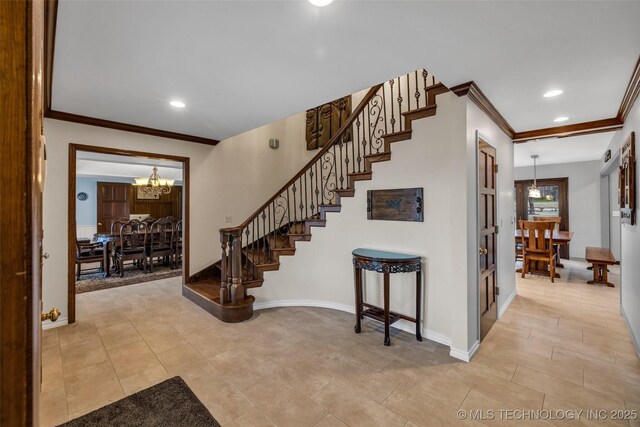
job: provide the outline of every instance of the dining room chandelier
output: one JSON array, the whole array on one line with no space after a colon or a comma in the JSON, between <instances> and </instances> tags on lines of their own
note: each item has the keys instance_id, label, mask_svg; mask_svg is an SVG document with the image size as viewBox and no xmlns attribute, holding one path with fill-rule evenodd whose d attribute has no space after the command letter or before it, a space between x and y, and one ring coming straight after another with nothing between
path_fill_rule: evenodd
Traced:
<instances>
[{"instance_id":1,"label":"dining room chandelier","mask_svg":"<svg viewBox=\"0 0 640 427\"><path fill-rule=\"evenodd\" d=\"M528 193L528 197L531 198L541 198L541 192L539 188L537 187L536 174L536 159L540 156L536 155L531 155L532 160L533 158L534 164L534 180L533 185L529 188Z\"/></svg>"},{"instance_id":2,"label":"dining room chandelier","mask_svg":"<svg viewBox=\"0 0 640 427\"><path fill-rule=\"evenodd\" d=\"M165 194L169 194L174 183L174 179L164 179L159 176L157 167L153 167L151 175L147 178L135 178L135 182L134 185L142 190L145 194L160 195Z\"/></svg>"}]
</instances>

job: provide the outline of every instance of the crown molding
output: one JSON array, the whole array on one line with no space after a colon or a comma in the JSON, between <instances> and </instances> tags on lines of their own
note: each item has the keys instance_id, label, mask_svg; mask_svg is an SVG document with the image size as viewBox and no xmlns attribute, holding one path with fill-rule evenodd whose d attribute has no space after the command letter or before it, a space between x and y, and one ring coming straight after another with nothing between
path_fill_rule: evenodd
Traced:
<instances>
[{"instance_id":1,"label":"crown molding","mask_svg":"<svg viewBox=\"0 0 640 427\"><path fill-rule=\"evenodd\" d=\"M450 88L450 90L460 97L467 95L470 100L474 102L482 111L486 113L493 122L506 134L512 139L515 133L515 132L511 126L475 83L476 82L471 81Z\"/></svg>"},{"instance_id":2,"label":"crown molding","mask_svg":"<svg viewBox=\"0 0 640 427\"><path fill-rule=\"evenodd\" d=\"M514 143L523 143L531 140L557 137L558 138L616 131L622 128L623 122L616 117L612 118L561 126L533 130L515 133L512 139Z\"/></svg>"},{"instance_id":3,"label":"crown molding","mask_svg":"<svg viewBox=\"0 0 640 427\"><path fill-rule=\"evenodd\" d=\"M639 57L632 74L628 85L624 95L619 109L617 114L617 118L622 122L624 122L635 102L640 94L640 55Z\"/></svg>"},{"instance_id":4,"label":"crown molding","mask_svg":"<svg viewBox=\"0 0 640 427\"><path fill-rule=\"evenodd\" d=\"M94 126L107 128L159 137L185 141L215 146L220 142L218 140L167 131L130 124L123 123L91 117L53 110L46 110L43 117L59 120Z\"/></svg>"}]
</instances>

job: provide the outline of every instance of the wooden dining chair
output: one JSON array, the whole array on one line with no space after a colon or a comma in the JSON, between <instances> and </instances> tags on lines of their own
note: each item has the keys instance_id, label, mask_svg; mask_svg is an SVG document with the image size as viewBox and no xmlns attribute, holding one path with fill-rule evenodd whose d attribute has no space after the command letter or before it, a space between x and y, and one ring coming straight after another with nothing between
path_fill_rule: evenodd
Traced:
<instances>
[{"instance_id":1,"label":"wooden dining chair","mask_svg":"<svg viewBox=\"0 0 640 427\"><path fill-rule=\"evenodd\" d=\"M173 269L174 241L174 225L170 218L164 218L156 221L152 224L149 230L149 243L148 247L149 267L151 272L153 272L154 258L160 260L162 259L165 264L169 264Z\"/></svg>"},{"instance_id":2,"label":"wooden dining chair","mask_svg":"<svg viewBox=\"0 0 640 427\"><path fill-rule=\"evenodd\" d=\"M559 231L562 218L558 217L534 216L533 219L535 221L545 221L554 223L554 230ZM562 268L560 264L559 255L559 244L554 244L553 248L554 250L554 254L556 261L556 265Z\"/></svg>"},{"instance_id":3,"label":"wooden dining chair","mask_svg":"<svg viewBox=\"0 0 640 427\"><path fill-rule=\"evenodd\" d=\"M88 239L83 240L81 239L76 239L76 274L77 280L80 280L80 277L83 273L82 264L87 263L100 263L100 270L104 270L103 257L103 249L102 244L97 243L93 243Z\"/></svg>"},{"instance_id":4,"label":"wooden dining chair","mask_svg":"<svg viewBox=\"0 0 640 427\"><path fill-rule=\"evenodd\" d=\"M561 223L562 218L560 217L554 217L548 216L550 217L542 216L534 216L533 219L534 221L541 222L545 221L554 223L554 228L557 232L559 229L559 227Z\"/></svg>"},{"instance_id":5,"label":"wooden dining chair","mask_svg":"<svg viewBox=\"0 0 640 427\"><path fill-rule=\"evenodd\" d=\"M555 223L548 221L529 221L519 220L519 227L521 231L523 264L522 265L522 279L530 271L530 263L538 261L548 263L549 272L552 284L554 282L556 265L553 244L553 232L555 227Z\"/></svg>"},{"instance_id":6,"label":"wooden dining chair","mask_svg":"<svg viewBox=\"0 0 640 427\"><path fill-rule=\"evenodd\" d=\"M133 219L122 225L119 235L119 245L115 250L115 258L121 278L124 276L124 262L129 260L142 262L143 271L146 273L147 269L147 242L148 234L147 223Z\"/></svg>"},{"instance_id":7,"label":"wooden dining chair","mask_svg":"<svg viewBox=\"0 0 640 427\"><path fill-rule=\"evenodd\" d=\"M183 238L183 222L184 221L180 220L175 223L175 229L173 247L174 252L173 255L173 267L176 268L178 267L178 262L182 260Z\"/></svg>"}]
</instances>

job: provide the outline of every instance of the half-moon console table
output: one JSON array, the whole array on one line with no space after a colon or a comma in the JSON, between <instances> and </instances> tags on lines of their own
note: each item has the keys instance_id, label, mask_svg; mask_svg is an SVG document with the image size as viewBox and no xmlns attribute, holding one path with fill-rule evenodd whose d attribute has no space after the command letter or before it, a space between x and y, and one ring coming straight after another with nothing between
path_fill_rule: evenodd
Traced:
<instances>
[{"instance_id":1,"label":"half-moon console table","mask_svg":"<svg viewBox=\"0 0 640 427\"><path fill-rule=\"evenodd\" d=\"M390 337L389 330L390 324L402 319L416 323L416 340L422 341L420 330L421 296L421 257L419 256L361 248L357 248L352 253L353 257L355 293L356 323L354 330L357 334L361 332L361 318L365 316L384 323L385 329L384 346L390 346ZM413 318L389 310L389 273L408 273L416 271L416 317ZM384 308L379 307L363 302L363 270L374 271L384 274ZM363 307L368 308L363 311Z\"/></svg>"}]
</instances>

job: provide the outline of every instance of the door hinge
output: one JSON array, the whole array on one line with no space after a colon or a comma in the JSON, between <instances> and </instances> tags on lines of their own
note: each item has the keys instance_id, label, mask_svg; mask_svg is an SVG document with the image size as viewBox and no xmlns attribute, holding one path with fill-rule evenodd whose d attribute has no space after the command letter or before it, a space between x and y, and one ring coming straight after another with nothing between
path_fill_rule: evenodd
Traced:
<instances>
[{"instance_id":1,"label":"door hinge","mask_svg":"<svg viewBox=\"0 0 640 427\"><path fill-rule=\"evenodd\" d=\"M495 164L494 167L494 172L497 173L498 173L498 164Z\"/></svg>"},{"instance_id":2,"label":"door hinge","mask_svg":"<svg viewBox=\"0 0 640 427\"><path fill-rule=\"evenodd\" d=\"M497 224L495 227L495 232L496 234L499 233L499 227Z\"/></svg>"},{"instance_id":3,"label":"door hinge","mask_svg":"<svg viewBox=\"0 0 640 427\"><path fill-rule=\"evenodd\" d=\"M500 293L500 288L496 286L496 290L495 294L498 296Z\"/></svg>"}]
</instances>

